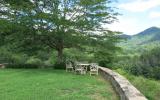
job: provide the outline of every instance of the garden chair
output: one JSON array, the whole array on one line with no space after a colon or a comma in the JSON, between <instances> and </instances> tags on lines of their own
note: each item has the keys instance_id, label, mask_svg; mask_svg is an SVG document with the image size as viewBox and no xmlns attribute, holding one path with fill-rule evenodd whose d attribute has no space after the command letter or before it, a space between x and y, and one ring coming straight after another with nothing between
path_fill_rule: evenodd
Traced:
<instances>
[{"instance_id":1,"label":"garden chair","mask_svg":"<svg viewBox=\"0 0 160 100\"><path fill-rule=\"evenodd\" d=\"M67 63L66 64L66 72L73 72L74 70L74 69L71 62Z\"/></svg>"},{"instance_id":2,"label":"garden chair","mask_svg":"<svg viewBox=\"0 0 160 100\"><path fill-rule=\"evenodd\" d=\"M0 64L0 68L3 68L1 69L5 68L5 65L4 64Z\"/></svg>"},{"instance_id":3,"label":"garden chair","mask_svg":"<svg viewBox=\"0 0 160 100\"><path fill-rule=\"evenodd\" d=\"M94 64L91 64L90 67L90 76L93 74L98 75L98 65Z\"/></svg>"}]
</instances>

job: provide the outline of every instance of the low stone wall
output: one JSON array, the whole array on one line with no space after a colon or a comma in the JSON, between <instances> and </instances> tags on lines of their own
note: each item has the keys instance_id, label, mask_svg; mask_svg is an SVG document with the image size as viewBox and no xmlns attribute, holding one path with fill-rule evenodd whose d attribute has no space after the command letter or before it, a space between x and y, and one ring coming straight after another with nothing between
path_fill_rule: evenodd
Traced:
<instances>
[{"instance_id":1,"label":"low stone wall","mask_svg":"<svg viewBox=\"0 0 160 100\"><path fill-rule=\"evenodd\" d=\"M123 100L147 100L147 98L136 89L128 80L121 75L107 68L99 67L99 73L106 79L110 81L111 81L111 82L115 89L118 93L120 95L120 99Z\"/></svg>"}]
</instances>

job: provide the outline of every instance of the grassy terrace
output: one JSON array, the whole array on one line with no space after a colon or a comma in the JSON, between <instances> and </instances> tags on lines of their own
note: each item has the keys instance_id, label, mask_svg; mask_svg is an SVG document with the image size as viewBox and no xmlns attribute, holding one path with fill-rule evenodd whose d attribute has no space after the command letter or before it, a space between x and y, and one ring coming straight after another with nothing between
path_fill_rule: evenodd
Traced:
<instances>
[{"instance_id":1,"label":"grassy terrace","mask_svg":"<svg viewBox=\"0 0 160 100\"><path fill-rule=\"evenodd\" d=\"M67 73L64 71L57 70L35 69L1 69L0 72L0 100L117 100L119 99L115 92L114 91L110 83L106 81L99 76L80 75L76 75L72 73Z\"/></svg>"}]
</instances>

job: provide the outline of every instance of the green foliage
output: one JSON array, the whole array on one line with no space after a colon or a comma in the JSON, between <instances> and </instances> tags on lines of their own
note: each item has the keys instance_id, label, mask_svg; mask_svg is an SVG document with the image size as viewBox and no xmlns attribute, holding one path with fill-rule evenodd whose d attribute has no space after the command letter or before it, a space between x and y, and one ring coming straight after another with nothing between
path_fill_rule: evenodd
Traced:
<instances>
[{"instance_id":1,"label":"green foliage","mask_svg":"<svg viewBox=\"0 0 160 100\"><path fill-rule=\"evenodd\" d=\"M160 28L154 27L150 27L152 28L149 28L138 34L131 36L129 37L131 38L127 38L127 40L120 43L121 44L119 44L122 48L123 46L124 52L125 55L134 54L140 54L147 51L156 48L154 47L159 47L160 45Z\"/></svg>"},{"instance_id":2,"label":"green foliage","mask_svg":"<svg viewBox=\"0 0 160 100\"><path fill-rule=\"evenodd\" d=\"M153 73L154 71L153 76L154 77L157 79L160 79L160 67L157 66L153 68Z\"/></svg>"},{"instance_id":3,"label":"green foliage","mask_svg":"<svg viewBox=\"0 0 160 100\"><path fill-rule=\"evenodd\" d=\"M35 69L40 68L40 65L34 64L8 64L7 63L6 68L19 69Z\"/></svg>"},{"instance_id":4,"label":"green foliage","mask_svg":"<svg viewBox=\"0 0 160 100\"><path fill-rule=\"evenodd\" d=\"M7 47L1 47L0 50L0 56L1 54L0 59L0 63L4 63L17 64L24 64L29 57L25 54L21 53L14 53L6 48Z\"/></svg>"},{"instance_id":5,"label":"green foliage","mask_svg":"<svg viewBox=\"0 0 160 100\"><path fill-rule=\"evenodd\" d=\"M23 7L29 7L30 4L31 6L31 0L17 0L19 1L15 0L1 0L1 1L11 5L11 6L15 7L16 6L25 8Z\"/></svg>"},{"instance_id":6,"label":"green foliage","mask_svg":"<svg viewBox=\"0 0 160 100\"><path fill-rule=\"evenodd\" d=\"M141 76L135 76L131 74L130 74L125 71L121 69L117 69L116 71L127 78L134 86L148 98L148 100L159 100L160 96L159 94L160 92L160 81L151 79L148 79ZM159 68L158 66L157 68Z\"/></svg>"},{"instance_id":7,"label":"green foliage","mask_svg":"<svg viewBox=\"0 0 160 100\"><path fill-rule=\"evenodd\" d=\"M116 62L114 66L122 66L121 68L125 70L130 73L134 74L135 75L142 75L148 78L151 78L160 79L159 75L160 71L159 69L160 67L160 61L159 63L160 55L160 48L158 47L154 49L153 49L150 51L148 51L139 56L136 56L129 59L125 59L121 58L117 64Z\"/></svg>"},{"instance_id":8,"label":"green foliage","mask_svg":"<svg viewBox=\"0 0 160 100\"><path fill-rule=\"evenodd\" d=\"M25 62L28 64L35 64L42 65L43 64L41 60L37 58L33 57L32 57Z\"/></svg>"},{"instance_id":9,"label":"green foliage","mask_svg":"<svg viewBox=\"0 0 160 100\"><path fill-rule=\"evenodd\" d=\"M160 79L159 77L160 59L160 41L160 37L159 32L160 34L160 29L156 27L152 27L148 29L147 29L142 32L127 39L128 40L119 44L123 49L123 50L122 54L119 54L120 58L116 60L118 61L114 64L114 66L118 66L125 70L126 71L135 75L142 75L148 78L151 78Z\"/></svg>"},{"instance_id":10,"label":"green foliage","mask_svg":"<svg viewBox=\"0 0 160 100\"><path fill-rule=\"evenodd\" d=\"M93 53L89 54L88 59L90 59L92 55L96 54L97 55L101 55L108 54L109 59L106 60L111 60L112 55L111 51L115 48L109 48L114 46L115 42L111 39L114 35L106 37L106 33L107 35L113 32L106 30L102 27L102 24L107 24L111 23L116 20L116 16L117 14L111 6L109 8L110 0L93 0L89 1L83 0L40 0L32 2L29 0L22 0L18 1L14 0L2 0L1 5L7 8L7 11L3 11L0 9L1 12L4 12L0 15L8 16L5 18L0 18L0 25L2 30L0 33L0 37L2 36L4 38L0 38L3 43L1 45L7 45L11 48L17 52L22 52L31 56L36 55L40 51L46 51L53 50L57 51L57 57L54 57L59 64L63 62L65 57L63 53L64 49L69 48L75 48L80 49L85 47L90 48L90 39L93 42L97 42L96 44L97 48L99 48L98 44L106 44L108 41L108 47L106 50L102 45L99 47L103 47L103 50L100 49Z\"/></svg>"},{"instance_id":11,"label":"green foliage","mask_svg":"<svg viewBox=\"0 0 160 100\"><path fill-rule=\"evenodd\" d=\"M63 69L63 71L66 67L66 66L65 62L61 63L55 63L54 65L54 69Z\"/></svg>"},{"instance_id":12,"label":"green foliage","mask_svg":"<svg viewBox=\"0 0 160 100\"><path fill-rule=\"evenodd\" d=\"M121 48L117 46L117 43L120 42L121 38L118 37L117 33L113 32L110 32L105 35L103 36L105 37L100 37L100 38L97 43L98 43L97 47L94 47L94 53L96 61L100 64L98 65L100 65L104 67L108 67L110 68L112 67L112 63L113 63L116 57L117 53L121 51ZM94 44L95 46L95 43Z\"/></svg>"},{"instance_id":13,"label":"green foliage","mask_svg":"<svg viewBox=\"0 0 160 100\"><path fill-rule=\"evenodd\" d=\"M94 54L92 53L87 52L87 50L85 49L89 48L93 48L88 46L83 49L82 50L74 48L69 49L65 49L64 52L65 61L74 61L72 62L78 61L85 62L83 61L93 62L94 60Z\"/></svg>"}]
</instances>

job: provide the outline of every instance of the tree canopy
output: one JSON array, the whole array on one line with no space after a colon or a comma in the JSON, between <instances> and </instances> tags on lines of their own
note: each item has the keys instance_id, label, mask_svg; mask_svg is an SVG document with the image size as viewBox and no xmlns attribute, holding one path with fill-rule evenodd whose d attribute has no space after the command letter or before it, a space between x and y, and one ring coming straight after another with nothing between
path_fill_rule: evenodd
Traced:
<instances>
[{"instance_id":1,"label":"tree canopy","mask_svg":"<svg viewBox=\"0 0 160 100\"><path fill-rule=\"evenodd\" d=\"M33 52L34 51L50 49L55 49L58 53L58 63L62 63L63 53L64 48L83 48L87 46L94 47L94 53L99 54L105 54L112 55L112 53L116 47L115 43L117 42L117 37L115 37L116 32L110 31L103 27L103 25L112 23L116 18L117 13L109 5L111 1L109 0L18 0L20 1L14 0L1 0L0 7L1 5L0 12L0 36L1 36L0 40L3 41L0 45L8 44L17 49L16 50ZM96 48L102 48L100 49L95 49ZM107 49L104 47L108 47Z\"/></svg>"}]
</instances>

